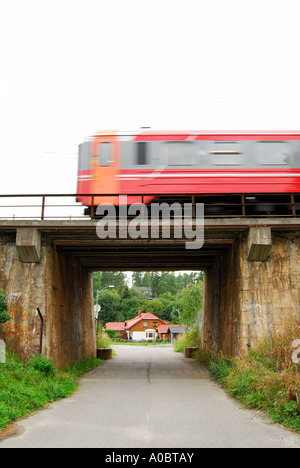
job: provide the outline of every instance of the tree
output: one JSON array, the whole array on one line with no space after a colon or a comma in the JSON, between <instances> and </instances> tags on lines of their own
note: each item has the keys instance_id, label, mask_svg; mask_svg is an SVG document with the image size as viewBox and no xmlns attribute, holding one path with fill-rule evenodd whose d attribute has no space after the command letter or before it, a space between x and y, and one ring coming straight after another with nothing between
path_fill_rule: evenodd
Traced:
<instances>
[{"instance_id":1,"label":"tree","mask_svg":"<svg viewBox=\"0 0 300 468\"><path fill-rule=\"evenodd\" d=\"M133 285L136 287L140 287L143 286L143 273L141 272L134 272L132 276Z\"/></svg>"},{"instance_id":2,"label":"tree","mask_svg":"<svg viewBox=\"0 0 300 468\"><path fill-rule=\"evenodd\" d=\"M113 285L115 290L120 294L122 294L123 288L125 287L126 283L126 275L122 272L114 272L110 271L112 272L102 272L101 274L101 278L102 288L107 287Z\"/></svg>"},{"instance_id":3,"label":"tree","mask_svg":"<svg viewBox=\"0 0 300 468\"><path fill-rule=\"evenodd\" d=\"M196 284L200 281L204 282L203 281L203 272L193 272L189 273L184 273L177 276L177 285L178 289L184 289L191 285Z\"/></svg>"},{"instance_id":4,"label":"tree","mask_svg":"<svg viewBox=\"0 0 300 468\"><path fill-rule=\"evenodd\" d=\"M125 321L129 320L137 316L140 309L141 309L142 303L141 301L137 296L133 295L132 296L124 299L122 301L120 313L122 317L122 320Z\"/></svg>"},{"instance_id":5,"label":"tree","mask_svg":"<svg viewBox=\"0 0 300 468\"><path fill-rule=\"evenodd\" d=\"M175 309L179 316L179 321L184 324L192 326L197 322L197 318L199 318L199 313L202 313L203 301L203 282L198 283L190 286L179 292L176 298L175 303Z\"/></svg>"},{"instance_id":6,"label":"tree","mask_svg":"<svg viewBox=\"0 0 300 468\"><path fill-rule=\"evenodd\" d=\"M178 291L178 287L176 279L175 274L174 272L162 272L160 275L158 284L157 289L157 293L158 297L162 295L163 294L170 293L175 296Z\"/></svg>"},{"instance_id":7,"label":"tree","mask_svg":"<svg viewBox=\"0 0 300 468\"><path fill-rule=\"evenodd\" d=\"M11 318L8 314L7 311L8 309L7 298L6 294L3 289L0 288L0 324L4 324L10 320L11 320Z\"/></svg>"},{"instance_id":8,"label":"tree","mask_svg":"<svg viewBox=\"0 0 300 468\"><path fill-rule=\"evenodd\" d=\"M151 285L152 293L153 297L157 297L159 292L160 274L159 272L152 272L151 275Z\"/></svg>"},{"instance_id":9,"label":"tree","mask_svg":"<svg viewBox=\"0 0 300 468\"><path fill-rule=\"evenodd\" d=\"M152 300L147 300L143 301L142 308L142 312L147 313L151 313L162 319L164 319L163 318L165 314L165 307L163 303L163 302L158 299L154 299Z\"/></svg>"},{"instance_id":10,"label":"tree","mask_svg":"<svg viewBox=\"0 0 300 468\"><path fill-rule=\"evenodd\" d=\"M123 287L122 296L122 301L131 297L131 292L128 286L126 284L124 288Z\"/></svg>"},{"instance_id":11,"label":"tree","mask_svg":"<svg viewBox=\"0 0 300 468\"><path fill-rule=\"evenodd\" d=\"M175 309L175 296L172 295L170 291L166 293L162 294L159 296L159 300L164 304L165 310L164 314L161 318L167 322L171 322L172 320L173 313ZM177 323L177 321L174 322Z\"/></svg>"},{"instance_id":12,"label":"tree","mask_svg":"<svg viewBox=\"0 0 300 468\"><path fill-rule=\"evenodd\" d=\"M113 290L103 290L99 296L99 305L102 307L98 315L98 319L105 325L108 322L112 322L123 321L120 313L121 303L121 298L117 291Z\"/></svg>"},{"instance_id":13,"label":"tree","mask_svg":"<svg viewBox=\"0 0 300 468\"><path fill-rule=\"evenodd\" d=\"M100 291L104 288L110 286L114 286L114 289L121 295L126 285L127 287L126 280L126 275L122 272L94 272L93 277L94 302L96 303L97 290Z\"/></svg>"}]
</instances>

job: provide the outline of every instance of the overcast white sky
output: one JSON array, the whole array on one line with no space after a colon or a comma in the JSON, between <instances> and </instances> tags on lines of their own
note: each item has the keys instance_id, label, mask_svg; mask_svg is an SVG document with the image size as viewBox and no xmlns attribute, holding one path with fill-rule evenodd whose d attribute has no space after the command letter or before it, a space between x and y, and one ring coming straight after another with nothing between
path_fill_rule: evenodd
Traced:
<instances>
[{"instance_id":1,"label":"overcast white sky","mask_svg":"<svg viewBox=\"0 0 300 468\"><path fill-rule=\"evenodd\" d=\"M76 191L77 147L84 137L100 129L134 130L142 126L150 126L155 129L230 130L300 130L299 114L300 94L299 65L299 0L153 0L149 1L137 0L0 0L0 136L1 182L0 193L71 193Z\"/></svg>"}]
</instances>

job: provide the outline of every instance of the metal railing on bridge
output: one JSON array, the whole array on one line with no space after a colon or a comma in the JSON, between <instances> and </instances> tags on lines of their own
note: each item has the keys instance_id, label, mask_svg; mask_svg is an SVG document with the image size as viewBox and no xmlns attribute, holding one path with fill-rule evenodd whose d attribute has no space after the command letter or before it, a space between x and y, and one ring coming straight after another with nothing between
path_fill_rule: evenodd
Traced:
<instances>
[{"instance_id":1,"label":"metal railing on bridge","mask_svg":"<svg viewBox=\"0 0 300 468\"><path fill-rule=\"evenodd\" d=\"M128 205L133 200L143 206L147 206L147 200L152 199L152 203L171 203L190 204L194 218L196 211L197 203L204 203L204 213L206 218L232 218L287 217L300 217L300 194L235 194L229 195L211 194L207 195L191 194L169 195L171 194L129 194L127 199ZM102 198L104 200L121 197L126 195L113 194L9 194L0 196L0 220L36 220L40 221L47 220L92 220L97 219L97 206ZM83 198L89 202L84 205L78 201L78 197Z\"/></svg>"}]
</instances>

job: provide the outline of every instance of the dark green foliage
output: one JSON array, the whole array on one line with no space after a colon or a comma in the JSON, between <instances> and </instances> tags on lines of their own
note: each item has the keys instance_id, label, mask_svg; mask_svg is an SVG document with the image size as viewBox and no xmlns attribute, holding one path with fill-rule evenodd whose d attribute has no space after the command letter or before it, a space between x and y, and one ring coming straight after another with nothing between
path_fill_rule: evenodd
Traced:
<instances>
[{"instance_id":1,"label":"dark green foliage","mask_svg":"<svg viewBox=\"0 0 300 468\"><path fill-rule=\"evenodd\" d=\"M8 307L7 302L7 298L6 294L3 289L0 288L0 325L3 324L4 324L11 319L11 318L7 312Z\"/></svg>"},{"instance_id":2,"label":"dark green foliage","mask_svg":"<svg viewBox=\"0 0 300 468\"><path fill-rule=\"evenodd\" d=\"M99 294L99 304L101 305L101 309L98 315L98 321L99 319L102 323L104 327L107 322L115 322L122 321L122 317L120 313L121 305L121 297L116 290L112 289L113 290L106 289Z\"/></svg>"},{"instance_id":3,"label":"dark green foliage","mask_svg":"<svg viewBox=\"0 0 300 468\"><path fill-rule=\"evenodd\" d=\"M117 334L115 330L106 330L106 334L108 335L110 339L114 339L113 340L117 338Z\"/></svg>"},{"instance_id":4,"label":"dark green foliage","mask_svg":"<svg viewBox=\"0 0 300 468\"><path fill-rule=\"evenodd\" d=\"M126 298L122 300L120 312L121 313L122 321L126 321L131 319L137 316L139 311L142 307L142 302L139 298L138 296L133 293L130 297L126 297Z\"/></svg>"},{"instance_id":5,"label":"dark green foliage","mask_svg":"<svg viewBox=\"0 0 300 468\"><path fill-rule=\"evenodd\" d=\"M48 376L52 376L56 373L56 369L51 359L48 359L41 355L40 355L36 357L35 357L30 360L29 365L30 366L34 369L42 373L43 375Z\"/></svg>"}]
</instances>

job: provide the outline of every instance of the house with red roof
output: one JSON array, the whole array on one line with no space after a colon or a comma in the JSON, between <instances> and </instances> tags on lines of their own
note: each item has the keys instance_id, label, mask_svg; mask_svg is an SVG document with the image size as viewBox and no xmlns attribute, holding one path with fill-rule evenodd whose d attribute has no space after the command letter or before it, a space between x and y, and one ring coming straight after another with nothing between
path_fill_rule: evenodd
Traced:
<instances>
[{"instance_id":1,"label":"house with red roof","mask_svg":"<svg viewBox=\"0 0 300 468\"><path fill-rule=\"evenodd\" d=\"M106 330L115 330L120 339L126 339L134 341L142 341L155 340L158 338L162 339L166 339L170 338L170 333L168 332L170 325L168 325L166 321L163 320L151 313L142 313L142 311L139 311L139 315L132 319L125 322L110 322L106 324Z\"/></svg>"}]
</instances>

